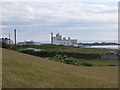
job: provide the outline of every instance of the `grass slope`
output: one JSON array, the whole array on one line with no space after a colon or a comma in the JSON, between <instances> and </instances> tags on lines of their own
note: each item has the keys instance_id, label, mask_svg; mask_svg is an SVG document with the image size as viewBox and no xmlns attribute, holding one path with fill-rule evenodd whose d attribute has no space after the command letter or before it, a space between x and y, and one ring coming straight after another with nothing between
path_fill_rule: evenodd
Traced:
<instances>
[{"instance_id":1,"label":"grass slope","mask_svg":"<svg viewBox=\"0 0 120 90\"><path fill-rule=\"evenodd\" d=\"M3 49L3 74L3 88L114 88L118 87L118 67L110 67L112 66L106 67L102 66L98 67L86 67L69 65L58 62L53 61L45 59L38 57L25 54L17 52L11 50Z\"/></svg>"}]
</instances>

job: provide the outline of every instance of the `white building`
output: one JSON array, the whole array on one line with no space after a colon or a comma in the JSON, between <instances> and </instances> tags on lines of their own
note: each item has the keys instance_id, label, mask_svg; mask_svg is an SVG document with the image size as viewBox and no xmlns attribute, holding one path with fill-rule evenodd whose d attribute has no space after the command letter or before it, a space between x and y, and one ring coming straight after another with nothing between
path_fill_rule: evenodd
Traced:
<instances>
[{"instance_id":1,"label":"white building","mask_svg":"<svg viewBox=\"0 0 120 90\"><path fill-rule=\"evenodd\" d=\"M13 44L13 41L11 39L5 38L0 38L0 42L3 42L7 44Z\"/></svg>"},{"instance_id":2,"label":"white building","mask_svg":"<svg viewBox=\"0 0 120 90\"><path fill-rule=\"evenodd\" d=\"M41 43L39 42L35 42L32 40L30 41L18 42L18 45L41 45Z\"/></svg>"},{"instance_id":3,"label":"white building","mask_svg":"<svg viewBox=\"0 0 120 90\"><path fill-rule=\"evenodd\" d=\"M53 33L51 33L51 44L60 45L66 45L71 46L69 45L76 46L77 46L77 39L71 39L69 36L68 38L67 40L64 36L62 39L62 35L58 34L60 33L56 34L56 37L53 36Z\"/></svg>"},{"instance_id":4,"label":"white building","mask_svg":"<svg viewBox=\"0 0 120 90\"><path fill-rule=\"evenodd\" d=\"M35 42L31 40L32 41L30 41L18 42L18 45L34 45Z\"/></svg>"}]
</instances>

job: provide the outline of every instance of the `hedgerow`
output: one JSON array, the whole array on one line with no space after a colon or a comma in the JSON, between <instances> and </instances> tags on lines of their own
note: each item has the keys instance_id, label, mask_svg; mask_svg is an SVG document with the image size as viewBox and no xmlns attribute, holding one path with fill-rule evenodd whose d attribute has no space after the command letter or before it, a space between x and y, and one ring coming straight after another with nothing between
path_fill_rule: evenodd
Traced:
<instances>
[{"instance_id":1,"label":"hedgerow","mask_svg":"<svg viewBox=\"0 0 120 90\"><path fill-rule=\"evenodd\" d=\"M89 54L87 53L88 54L84 53L68 52L60 52L46 51L40 51L28 50L24 50L20 52L26 53L32 55L38 56L46 58L47 57L51 57L51 58L56 56L57 57L56 55L61 55L62 56L66 55L68 58L72 57L78 59L87 59L88 60L97 59L101 56L97 54Z\"/></svg>"}]
</instances>

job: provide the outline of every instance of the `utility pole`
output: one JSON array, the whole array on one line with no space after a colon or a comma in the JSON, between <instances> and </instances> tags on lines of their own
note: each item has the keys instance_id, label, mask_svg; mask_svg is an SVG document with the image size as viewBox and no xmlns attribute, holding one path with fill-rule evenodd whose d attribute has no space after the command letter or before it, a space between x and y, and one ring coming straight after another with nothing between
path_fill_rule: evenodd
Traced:
<instances>
[{"instance_id":1,"label":"utility pole","mask_svg":"<svg viewBox=\"0 0 120 90\"><path fill-rule=\"evenodd\" d=\"M9 46L10 44L10 32L9 34Z\"/></svg>"},{"instance_id":2,"label":"utility pole","mask_svg":"<svg viewBox=\"0 0 120 90\"><path fill-rule=\"evenodd\" d=\"M16 45L16 29L14 29L14 33L15 41L15 47Z\"/></svg>"}]
</instances>

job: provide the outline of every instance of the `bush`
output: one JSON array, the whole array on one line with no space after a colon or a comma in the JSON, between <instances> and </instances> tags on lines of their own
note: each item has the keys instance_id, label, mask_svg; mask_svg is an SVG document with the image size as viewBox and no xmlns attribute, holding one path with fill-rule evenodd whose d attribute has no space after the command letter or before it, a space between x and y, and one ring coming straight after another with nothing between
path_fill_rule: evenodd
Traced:
<instances>
[{"instance_id":1,"label":"bush","mask_svg":"<svg viewBox=\"0 0 120 90\"><path fill-rule=\"evenodd\" d=\"M54 58L52 57L59 59L63 60L63 59L72 57L78 59L85 59L90 60L97 59L101 56L97 54L88 54L82 53L68 52L60 52L46 51L36 51L38 52L34 51L34 53L32 50L32 52L28 50L24 51L21 51L21 52L34 55L42 57L46 58L44 57L49 57Z\"/></svg>"},{"instance_id":2,"label":"bush","mask_svg":"<svg viewBox=\"0 0 120 90\"><path fill-rule=\"evenodd\" d=\"M58 54L54 57L53 57L55 60L64 62L65 63L70 64L74 64L72 65L77 64L77 60L76 62L73 58L70 58L65 55L63 55L63 56Z\"/></svg>"},{"instance_id":3,"label":"bush","mask_svg":"<svg viewBox=\"0 0 120 90\"><path fill-rule=\"evenodd\" d=\"M69 57L72 57L78 59L86 59L90 60L97 59L101 56L97 54L90 54L82 53L70 52L58 52L58 54L65 55Z\"/></svg>"},{"instance_id":4,"label":"bush","mask_svg":"<svg viewBox=\"0 0 120 90\"><path fill-rule=\"evenodd\" d=\"M34 50L24 50L20 51L20 52L32 55L36 55Z\"/></svg>"},{"instance_id":5,"label":"bush","mask_svg":"<svg viewBox=\"0 0 120 90\"><path fill-rule=\"evenodd\" d=\"M85 62L83 63L82 63L79 65L86 66L93 66L93 65Z\"/></svg>"},{"instance_id":6,"label":"bush","mask_svg":"<svg viewBox=\"0 0 120 90\"><path fill-rule=\"evenodd\" d=\"M28 50L24 50L20 52L26 53L32 55L43 57L45 58L49 58L53 60L62 62L68 64L78 65L87 66L92 66L94 65L84 62L80 64L74 59L79 58L89 59L91 56L88 56L91 54L80 53L76 53L62 52L56 52L44 51L40 51ZM93 57L91 58L95 58L97 57ZM89 57L86 57L87 56Z\"/></svg>"},{"instance_id":7,"label":"bush","mask_svg":"<svg viewBox=\"0 0 120 90\"><path fill-rule=\"evenodd\" d=\"M118 66L116 65L108 64L110 65L106 65L109 66Z\"/></svg>"},{"instance_id":8,"label":"bush","mask_svg":"<svg viewBox=\"0 0 120 90\"><path fill-rule=\"evenodd\" d=\"M10 45L6 44L8 43L2 42L2 48L5 48L10 49Z\"/></svg>"}]
</instances>

